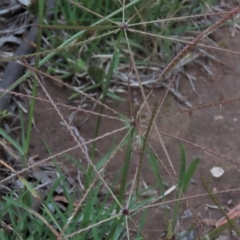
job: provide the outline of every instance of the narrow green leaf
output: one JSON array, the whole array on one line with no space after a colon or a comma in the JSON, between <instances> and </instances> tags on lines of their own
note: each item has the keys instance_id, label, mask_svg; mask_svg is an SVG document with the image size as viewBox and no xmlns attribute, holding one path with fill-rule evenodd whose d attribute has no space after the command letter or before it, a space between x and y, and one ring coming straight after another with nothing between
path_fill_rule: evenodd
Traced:
<instances>
[{"instance_id":1,"label":"narrow green leaf","mask_svg":"<svg viewBox=\"0 0 240 240\"><path fill-rule=\"evenodd\" d=\"M196 171L197 166L200 160L200 158L195 158L191 164L190 165L186 172L183 183L182 188L182 192L185 193L186 193L187 188L195 171Z\"/></svg>"},{"instance_id":2,"label":"narrow green leaf","mask_svg":"<svg viewBox=\"0 0 240 240\"><path fill-rule=\"evenodd\" d=\"M147 214L147 212L148 214L147 209L145 209L142 214L141 218L138 225L138 229L143 229L144 227L145 221L146 223ZM137 232L137 235L135 239L142 239L141 233L139 232Z\"/></svg>"},{"instance_id":3,"label":"narrow green leaf","mask_svg":"<svg viewBox=\"0 0 240 240\"><path fill-rule=\"evenodd\" d=\"M113 74L117 74L116 73L118 69L120 54L120 53L119 49L116 49L115 52L113 61L114 65L113 70Z\"/></svg>"},{"instance_id":4,"label":"narrow green leaf","mask_svg":"<svg viewBox=\"0 0 240 240\"><path fill-rule=\"evenodd\" d=\"M108 91L107 94L107 96L115 100L120 101L124 101L126 100L120 97L114 93L110 91Z\"/></svg>"},{"instance_id":5,"label":"narrow green leaf","mask_svg":"<svg viewBox=\"0 0 240 240\"><path fill-rule=\"evenodd\" d=\"M0 129L0 135L1 135L13 145L18 151L21 155L22 156L24 155L24 151L22 147L21 147L19 143L12 138L1 128Z\"/></svg>"},{"instance_id":6,"label":"narrow green leaf","mask_svg":"<svg viewBox=\"0 0 240 240\"><path fill-rule=\"evenodd\" d=\"M96 164L96 168L99 170L101 169L103 165L104 165L111 155L112 153L115 149L116 145L115 144L116 140L114 137L113 143L110 149L107 154L102 157Z\"/></svg>"},{"instance_id":7,"label":"narrow green leaf","mask_svg":"<svg viewBox=\"0 0 240 240\"><path fill-rule=\"evenodd\" d=\"M19 177L22 182L26 188L27 188L34 198L37 198L40 202L40 198L38 194L31 184L24 178L20 176L21 177Z\"/></svg>"},{"instance_id":8,"label":"narrow green leaf","mask_svg":"<svg viewBox=\"0 0 240 240\"><path fill-rule=\"evenodd\" d=\"M0 239L4 240L8 240L7 239L3 233L3 229L1 229L0 232Z\"/></svg>"},{"instance_id":9,"label":"narrow green leaf","mask_svg":"<svg viewBox=\"0 0 240 240\"><path fill-rule=\"evenodd\" d=\"M130 133L128 137L128 146L126 152L124 163L124 167L123 167L121 183L120 188L118 199L120 203L122 203L125 189L126 189L126 185L127 177L129 169L129 167L131 156L131 152L132 148L133 138L135 131L135 130L136 129L132 128ZM117 214L120 209L119 205L117 208Z\"/></svg>"},{"instance_id":10,"label":"narrow green leaf","mask_svg":"<svg viewBox=\"0 0 240 240\"><path fill-rule=\"evenodd\" d=\"M183 145L180 146L181 152L181 160L179 176L178 184L179 190L177 190L176 195L176 199L178 199L180 195L180 191L183 193L185 193L193 175L200 160L200 158L195 158L186 171L186 154ZM180 207L181 202L179 201L174 205L173 216L173 222L172 220L173 229L174 229L176 225Z\"/></svg>"},{"instance_id":11,"label":"narrow green leaf","mask_svg":"<svg viewBox=\"0 0 240 240\"><path fill-rule=\"evenodd\" d=\"M161 179L160 169L157 162L157 158L155 157L154 152L150 149L152 148L148 147L148 156L147 154L150 164L150 166L157 181L157 184L160 190L160 192L162 195L163 197L164 193L164 186L162 178Z\"/></svg>"},{"instance_id":12,"label":"narrow green leaf","mask_svg":"<svg viewBox=\"0 0 240 240\"><path fill-rule=\"evenodd\" d=\"M184 147L181 143L180 147L181 151L181 157L180 168L179 173L178 186L181 190L182 188L182 187L184 183L184 181L183 183L185 175L186 169L186 156Z\"/></svg>"},{"instance_id":13,"label":"narrow green leaf","mask_svg":"<svg viewBox=\"0 0 240 240\"><path fill-rule=\"evenodd\" d=\"M22 208L26 208L26 205L22 203L19 199L15 199L11 197L5 196L1 197L6 201L7 201L9 205L10 203L18 207Z\"/></svg>"},{"instance_id":14,"label":"narrow green leaf","mask_svg":"<svg viewBox=\"0 0 240 240\"><path fill-rule=\"evenodd\" d=\"M42 204L43 207L46 213L50 218L56 226L59 231L61 231L61 228L54 214L52 214L48 207L44 204ZM53 200L51 203L52 204L54 208L57 212L58 217L63 218L61 215L61 211L59 209L57 205Z\"/></svg>"},{"instance_id":15,"label":"narrow green leaf","mask_svg":"<svg viewBox=\"0 0 240 240\"><path fill-rule=\"evenodd\" d=\"M171 240L173 237L173 227L172 220L169 220L167 229L167 233L166 238L167 240Z\"/></svg>"},{"instance_id":16,"label":"narrow green leaf","mask_svg":"<svg viewBox=\"0 0 240 240\"><path fill-rule=\"evenodd\" d=\"M48 29L52 29L69 30L81 30L90 31L105 30L117 28L119 28L119 26L118 25L112 26L114 25L104 25L100 26L102 25L94 26L76 26L60 25L38 25L39 28Z\"/></svg>"},{"instance_id":17,"label":"narrow green leaf","mask_svg":"<svg viewBox=\"0 0 240 240\"><path fill-rule=\"evenodd\" d=\"M105 73L103 69L96 66L90 66L88 69L88 73L89 75L92 79L94 81L97 83L98 83L103 86L104 79L105 77Z\"/></svg>"}]
</instances>

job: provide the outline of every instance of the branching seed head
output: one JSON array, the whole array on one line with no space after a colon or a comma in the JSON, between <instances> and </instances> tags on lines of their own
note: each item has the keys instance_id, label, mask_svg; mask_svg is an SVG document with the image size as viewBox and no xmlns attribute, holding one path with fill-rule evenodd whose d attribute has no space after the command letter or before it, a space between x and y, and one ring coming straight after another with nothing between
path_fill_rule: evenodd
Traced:
<instances>
[{"instance_id":1,"label":"branching seed head","mask_svg":"<svg viewBox=\"0 0 240 240\"><path fill-rule=\"evenodd\" d=\"M128 23L126 22L122 22L120 26L121 29L123 30L127 30L128 26Z\"/></svg>"},{"instance_id":2,"label":"branching seed head","mask_svg":"<svg viewBox=\"0 0 240 240\"><path fill-rule=\"evenodd\" d=\"M128 209L127 208L123 208L122 211L122 215L127 216L131 215L130 214Z\"/></svg>"}]
</instances>

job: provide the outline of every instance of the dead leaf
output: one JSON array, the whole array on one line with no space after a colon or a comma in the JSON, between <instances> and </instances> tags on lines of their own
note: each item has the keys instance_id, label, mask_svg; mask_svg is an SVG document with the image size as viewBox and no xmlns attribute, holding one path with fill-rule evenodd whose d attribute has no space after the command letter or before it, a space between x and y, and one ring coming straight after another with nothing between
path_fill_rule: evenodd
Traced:
<instances>
[{"instance_id":1,"label":"dead leaf","mask_svg":"<svg viewBox=\"0 0 240 240\"><path fill-rule=\"evenodd\" d=\"M239 204L236 206L227 213L228 218L231 220L235 218L240 216L240 204ZM227 223L229 221L225 218L227 217L224 217L222 218L217 222L215 226L217 227L215 228L217 228Z\"/></svg>"},{"instance_id":2,"label":"dead leaf","mask_svg":"<svg viewBox=\"0 0 240 240\"><path fill-rule=\"evenodd\" d=\"M201 220L201 222L208 226L215 226L216 224L216 220L209 218L205 218Z\"/></svg>"},{"instance_id":3,"label":"dead leaf","mask_svg":"<svg viewBox=\"0 0 240 240\"><path fill-rule=\"evenodd\" d=\"M68 204L68 201L66 197L64 196L59 195L54 197L54 201L62 202ZM73 204L74 207L77 207L78 206L78 202L74 201Z\"/></svg>"}]
</instances>

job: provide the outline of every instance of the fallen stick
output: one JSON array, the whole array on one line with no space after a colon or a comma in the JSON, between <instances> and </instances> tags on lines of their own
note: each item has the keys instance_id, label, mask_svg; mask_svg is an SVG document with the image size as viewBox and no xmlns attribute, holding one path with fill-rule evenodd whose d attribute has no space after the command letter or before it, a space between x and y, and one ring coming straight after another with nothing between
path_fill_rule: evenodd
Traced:
<instances>
[{"instance_id":1,"label":"fallen stick","mask_svg":"<svg viewBox=\"0 0 240 240\"><path fill-rule=\"evenodd\" d=\"M3 74L2 81L0 81L0 89L6 90L7 89L14 83L23 75L25 70L25 66L22 65L15 62L9 62ZM32 26L26 36L24 37L22 42L15 52L14 55L15 56L23 55L31 53L35 50L35 48L32 43L34 43L36 40L38 28L37 27L38 22L38 18L36 18ZM11 94L6 94L6 95L0 98L0 111L2 111L9 108L11 98ZM47 12L47 17L50 18L53 14L50 12L53 8L55 4L55 0L48 0L47 2L47 6L49 10Z\"/></svg>"}]
</instances>

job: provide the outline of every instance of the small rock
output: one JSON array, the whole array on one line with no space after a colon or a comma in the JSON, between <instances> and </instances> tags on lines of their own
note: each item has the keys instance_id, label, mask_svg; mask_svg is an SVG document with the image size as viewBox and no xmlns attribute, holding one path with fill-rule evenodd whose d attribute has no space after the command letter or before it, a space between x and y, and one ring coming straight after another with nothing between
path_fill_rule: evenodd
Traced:
<instances>
[{"instance_id":1,"label":"small rock","mask_svg":"<svg viewBox=\"0 0 240 240\"><path fill-rule=\"evenodd\" d=\"M184 219L187 219L191 217L192 216L192 212L188 209L184 211L184 215L180 218Z\"/></svg>"},{"instance_id":2,"label":"small rock","mask_svg":"<svg viewBox=\"0 0 240 240\"><path fill-rule=\"evenodd\" d=\"M219 167L213 167L210 171L213 177L218 178L220 178L224 173L224 172L223 168Z\"/></svg>"},{"instance_id":3,"label":"small rock","mask_svg":"<svg viewBox=\"0 0 240 240\"><path fill-rule=\"evenodd\" d=\"M217 120L222 120L224 117L220 115L219 116L215 116L214 119Z\"/></svg>"},{"instance_id":4,"label":"small rock","mask_svg":"<svg viewBox=\"0 0 240 240\"><path fill-rule=\"evenodd\" d=\"M188 232L187 231L183 231L177 234L177 239L186 240L194 240L195 239L194 236L194 230L192 230Z\"/></svg>"}]
</instances>

